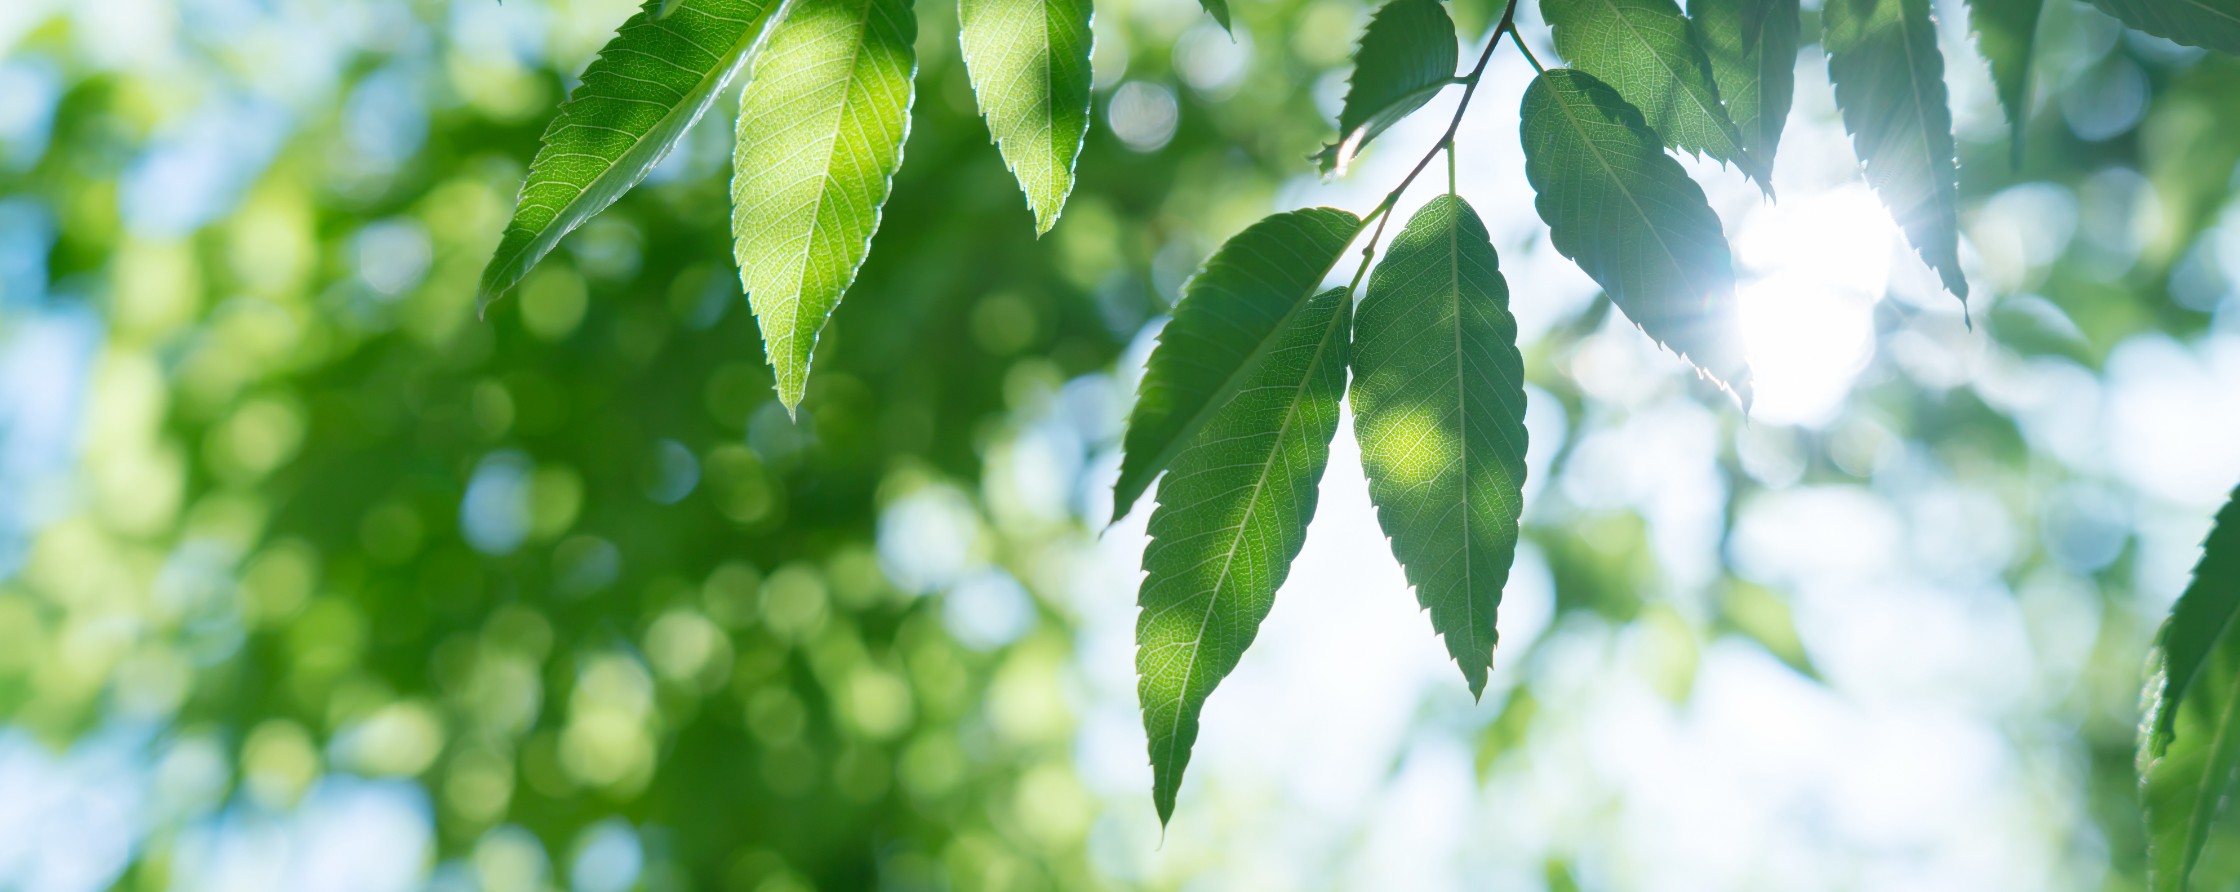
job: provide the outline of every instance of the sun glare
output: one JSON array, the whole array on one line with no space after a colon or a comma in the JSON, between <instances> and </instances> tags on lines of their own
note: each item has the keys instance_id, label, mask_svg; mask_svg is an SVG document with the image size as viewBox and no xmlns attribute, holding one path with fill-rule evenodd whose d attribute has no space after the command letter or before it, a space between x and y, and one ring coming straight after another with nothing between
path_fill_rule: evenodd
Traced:
<instances>
[{"instance_id":1,"label":"sun glare","mask_svg":"<svg viewBox=\"0 0 2240 892\"><path fill-rule=\"evenodd\" d=\"M1761 208L1744 224L1736 241L1736 258L1743 280L1739 294L1743 335L1756 385L1752 419L1779 424L1818 425L1833 419L1874 349L1872 308L1886 290L1897 227L1865 186L1848 185L1817 194L1784 199L1781 205Z\"/></svg>"}]
</instances>

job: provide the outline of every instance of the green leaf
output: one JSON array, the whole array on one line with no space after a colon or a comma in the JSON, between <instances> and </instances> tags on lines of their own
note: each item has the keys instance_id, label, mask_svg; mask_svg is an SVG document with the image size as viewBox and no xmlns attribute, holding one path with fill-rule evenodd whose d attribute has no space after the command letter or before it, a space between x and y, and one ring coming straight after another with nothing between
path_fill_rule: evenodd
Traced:
<instances>
[{"instance_id":1,"label":"green leaf","mask_svg":"<svg viewBox=\"0 0 2240 892\"><path fill-rule=\"evenodd\" d=\"M1691 0L1688 7L1692 32L1708 58L1717 89L1739 135L1741 148L1770 172L1793 97L1794 76L1800 37L1799 0Z\"/></svg>"},{"instance_id":2,"label":"green leaf","mask_svg":"<svg viewBox=\"0 0 2240 892\"><path fill-rule=\"evenodd\" d=\"M1199 729L1199 718L1207 696L1236 665L1257 631L1304 540L1336 427L1345 381L1351 302L1347 288L1336 288L1302 301L1276 333L1274 348L1180 454L1161 488L1149 526L1137 635L1139 692L1154 773L1154 799L1162 825L1171 817L1179 785ZM1255 296L1243 291L1205 291L1184 300L1236 306L1244 314Z\"/></svg>"},{"instance_id":3,"label":"green leaf","mask_svg":"<svg viewBox=\"0 0 2240 892\"><path fill-rule=\"evenodd\" d=\"M1946 288L1965 302L1967 287L1958 260L1956 155L1940 54L1928 0L1827 0L1822 13L1829 69L1841 115L1873 187L1923 260L1938 272Z\"/></svg>"},{"instance_id":4,"label":"green leaf","mask_svg":"<svg viewBox=\"0 0 2240 892\"><path fill-rule=\"evenodd\" d=\"M653 0L625 23L583 74L581 82L545 130L511 218L478 287L478 311L503 296L568 233L614 202L640 181L703 114L749 56L778 0L669 0L669 6Z\"/></svg>"},{"instance_id":5,"label":"green leaf","mask_svg":"<svg viewBox=\"0 0 2240 892\"><path fill-rule=\"evenodd\" d=\"M2190 586L2177 601L2158 638L2145 699L2147 703L2139 757L2150 850L2150 887L2158 892L2182 890L2204 846L2210 826L2232 784L2236 764L2240 764L2240 490L2235 490L2210 531Z\"/></svg>"},{"instance_id":6,"label":"green leaf","mask_svg":"<svg viewBox=\"0 0 2240 892\"><path fill-rule=\"evenodd\" d=\"M1003 158L1021 186L1035 216L1038 236L1055 224L1073 185L1073 170L1090 123L1092 38L1090 0L960 0L960 41L966 66L982 114Z\"/></svg>"},{"instance_id":7,"label":"green leaf","mask_svg":"<svg viewBox=\"0 0 2240 892\"><path fill-rule=\"evenodd\" d=\"M1423 105L1457 77L1458 47L1454 24L1440 0L1392 0L1377 11L1364 31L1355 55L1355 68L1339 119L1340 142L1326 146L1316 157L1324 174L1343 174L1366 143Z\"/></svg>"},{"instance_id":8,"label":"green leaf","mask_svg":"<svg viewBox=\"0 0 2240 892\"><path fill-rule=\"evenodd\" d=\"M2240 55L2240 0L2093 0L2098 7L2133 28L2183 44Z\"/></svg>"},{"instance_id":9,"label":"green leaf","mask_svg":"<svg viewBox=\"0 0 2240 892\"><path fill-rule=\"evenodd\" d=\"M1233 32L1230 12L1226 0L1200 0L1201 7L1215 19L1224 30Z\"/></svg>"},{"instance_id":10,"label":"green leaf","mask_svg":"<svg viewBox=\"0 0 2240 892\"><path fill-rule=\"evenodd\" d=\"M1765 167L1742 148L1740 134L1721 102L1709 58L1690 33L1690 26L1673 0L1542 0L1542 14L1552 29L1556 47L1570 66L1608 84L1645 119L1664 144L1732 163L1763 187L1770 181Z\"/></svg>"},{"instance_id":11,"label":"green leaf","mask_svg":"<svg viewBox=\"0 0 2240 892\"><path fill-rule=\"evenodd\" d=\"M1148 362L1124 438L1122 467L1115 489L1114 521L1126 515L1137 498L1252 375L1281 339L1291 317L1299 314L1361 227L1360 219L1347 212L1326 207L1280 213L1259 221L1227 242L1184 287L1184 294Z\"/></svg>"},{"instance_id":12,"label":"green leaf","mask_svg":"<svg viewBox=\"0 0 2240 892\"><path fill-rule=\"evenodd\" d=\"M1356 321L1351 395L1362 458L1381 526L1475 697L1484 690L1496 643L1495 616L1518 544L1527 439L1522 360L1504 278L1484 223L1461 198L1445 194L1415 213L1371 278Z\"/></svg>"},{"instance_id":13,"label":"green leaf","mask_svg":"<svg viewBox=\"0 0 2240 892\"><path fill-rule=\"evenodd\" d=\"M1537 192L1536 208L1549 226L1552 244L1598 282L1625 314L1655 340L1679 353L1709 378L1749 401L1748 366L1740 345L1731 257L1720 223L1699 186L1668 156L1637 110L1593 75L1570 69L1552 69L1536 78L1524 93L1521 127L1528 179Z\"/></svg>"},{"instance_id":14,"label":"green leaf","mask_svg":"<svg viewBox=\"0 0 2240 892\"><path fill-rule=\"evenodd\" d=\"M845 292L865 256L903 151L913 96L915 18L909 0L799 0L757 64L742 97L732 194L735 253L745 289L760 325L780 401L791 411L802 398L818 332Z\"/></svg>"},{"instance_id":15,"label":"green leaf","mask_svg":"<svg viewBox=\"0 0 2240 892\"><path fill-rule=\"evenodd\" d=\"M1977 37L1978 48L1990 66L1996 94L2009 119L2011 153L2015 165L2019 167L2023 132L2029 109L2030 79L2035 34L2045 0L1968 0L1970 24Z\"/></svg>"}]
</instances>

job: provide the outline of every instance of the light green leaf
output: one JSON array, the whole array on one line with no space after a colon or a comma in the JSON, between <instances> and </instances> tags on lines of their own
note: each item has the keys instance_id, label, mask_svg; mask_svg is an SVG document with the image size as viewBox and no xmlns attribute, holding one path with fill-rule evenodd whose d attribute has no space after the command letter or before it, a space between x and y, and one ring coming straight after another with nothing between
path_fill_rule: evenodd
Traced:
<instances>
[{"instance_id":1,"label":"light green leaf","mask_svg":"<svg viewBox=\"0 0 2240 892\"><path fill-rule=\"evenodd\" d=\"M1572 69L1552 69L1535 79L1526 91L1520 116L1527 177L1538 193L1536 207L1549 226L1552 244L1598 282L1626 315L1654 339L1679 353L1714 381L1749 401L1748 366L1740 345L1731 257L1720 223L1700 188L1667 153L1636 110L1601 80Z\"/></svg>"},{"instance_id":2,"label":"light green leaf","mask_svg":"<svg viewBox=\"0 0 2240 892\"><path fill-rule=\"evenodd\" d=\"M1054 225L1073 186L1073 170L1090 122L1092 37L1090 0L960 0L960 39L964 61L982 113L1004 159L1021 186L1035 216L1038 236Z\"/></svg>"},{"instance_id":3,"label":"light green leaf","mask_svg":"<svg viewBox=\"0 0 2240 892\"><path fill-rule=\"evenodd\" d=\"M1904 231L1920 257L1939 273L1945 287L1964 302L1968 292L1958 259L1956 155L1941 58L1928 0L1827 0L1822 13L1829 69L1841 115L1872 187Z\"/></svg>"},{"instance_id":4,"label":"light green leaf","mask_svg":"<svg viewBox=\"0 0 2240 892\"><path fill-rule=\"evenodd\" d=\"M583 74L582 81L546 129L501 242L483 274L478 290L478 311L506 293L568 233L617 200L645 176L702 115L752 52L779 0L666 0L649 0L641 11L627 20Z\"/></svg>"},{"instance_id":5,"label":"light green leaf","mask_svg":"<svg viewBox=\"0 0 2240 892\"><path fill-rule=\"evenodd\" d=\"M1997 95L2009 118L2011 152L2014 163L2019 167L2023 132L2029 110L2031 71L2036 31L2045 0L1968 0L1971 29L1976 33L1978 49L1989 63Z\"/></svg>"},{"instance_id":6,"label":"light green leaf","mask_svg":"<svg viewBox=\"0 0 2240 892\"><path fill-rule=\"evenodd\" d=\"M1418 596L1476 697L1484 690L1496 643L1495 616L1518 544L1527 439L1522 360L1504 278L1484 223L1463 200L1451 194L1436 198L1413 216L1371 278L1356 321L1351 395L1356 433L1379 521Z\"/></svg>"},{"instance_id":7,"label":"light green leaf","mask_svg":"<svg viewBox=\"0 0 2240 892\"><path fill-rule=\"evenodd\" d=\"M1139 596L1138 649L1139 694L1154 772L1154 800L1163 825L1171 816L1206 698L1248 648L1302 545L1337 425L1345 381L1351 302L1347 289L1338 287L1302 301L1276 333L1274 348L1180 453L1160 489L1143 563L1146 574ZM1255 299L1245 291L1208 291L1185 299L1241 305Z\"/></svg>"},{"instance_id":8,"label":"light green leaf","mask_svg":"<svg viewBox=\"0 0 2240 892\"><path fill-rule=\"evenodd\" d=\"M1721 102L1709 59L1690 32L1690 27L1674 0L1542 0L1542 14L1552 29L1556 47L1573 69L1591 74L1636 108L1664 144L1734 164L1763 187L1770 181L1765 167L1742 148L1740 133Z\"/></svg>"},{"instance_id":9,"label":"light green leaf","mask_svg":"<svg viewBox=\"0 0 2240 892\"><path fill-rule=\"evenodd\" d=\"M1366 143L1426 103L1457 76L1458 48L1454 24L1440 0L1391 0L1374 14L1364 32L1354 57L1355 68L1338 123L1340 142L1326 146L1316 157L1324 174L1343 174Z\"/></svg>"},{"instance_id":10,"label":"light green leaf","mask_svg":"<svg viewBox=\"0 0 2240 892\"><path fill-rule=\"evenodd\" d=\"M1148 362L1125 435L1122 467L1115 489L1114 521L1127 514L1136 499L1253 374L1279 341L1292 317L1300 313L1361 226L1360 220L1347 212L1326 207L1280 213L1259 221L1227 242L1184 287L1184 294Z\"/></svg>"},{"instance_id":11,"label":"light green leaf","mask_svg":"<svg viewBox=\"0 0 2240 892\"><path fill-rule=\"evenodd\" d=\"M2150 887L2158 892L2184 890L2240 762L2240 490L2236 490L2215 521L2188 589L2180 596L2158 639L2147 689L2139 762L2149 837Z\"/></svg>"},{"instance_id":12,"label":"light green leaf","mask_svg":"<svg viewBox=\"0 0 2240 892\"><path fill-rule=\"evenodd\" d=\"M895 170L900 166L913 95L915 19L909 0L798 0L785 22L775 31L742 96L732 191L735 255L773 367L779 399L791 411L802 399L818 332L847 289L866 254Z\"/></svg>"},{"instance_id":13,"label":"light green leaf","mask_svg":"<svg viewBox=\"0 0 2240 892\"><path fill-rule=\"evenodd\" d=\"M1793 97L1794 76L1800 37L1799 0L1691 0L1687 8L1695 37L1706 54L1720 96L1735 125L1744 151L1770 172Z\"/></svg>"},{"instance_id":14,"label":"light green leaf","mask_svg":"<svg viewBox=\"0 0 2240 892\"><path fill-rule=\"evenodd\" d=\"M2098 7L2133 28L2183 44L2240 55L2240 0L2093 0Z\"/></svg>"}]
</instances>

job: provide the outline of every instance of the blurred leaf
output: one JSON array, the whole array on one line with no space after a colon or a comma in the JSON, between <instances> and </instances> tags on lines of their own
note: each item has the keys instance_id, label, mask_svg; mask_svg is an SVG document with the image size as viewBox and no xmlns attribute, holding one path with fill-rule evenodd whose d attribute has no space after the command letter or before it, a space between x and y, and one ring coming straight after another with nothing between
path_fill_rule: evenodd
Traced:
<instances>
[{"instance_id":1,"label":"blurred leaf","mask_svg":"<svg viewBox=\"0 0 2240 892\"><path fill-rule=\"evenodd\" d=\"M546 129L502 241L483 273L478 291L478 311L510 290L562 237L611 204L641 180L689 130L751 54L776 3L771 0L671 0L657 12L652 2L627 21L582 75L582 81Z\"/></svg>"},{"instance_id":2,"label":"blurred leaf","mask_svg":"<svg viewBox=\"0 0 2240 892\"><path fill-rule=\"evenodd\" d=\"M1872 185L1923 260L1938 271L1945 287L1964 302L1969 289L1959 266L1956 215L1957 168L1943 69L1928 0L1830 0L1822 12L1830 74L1843 120Z\"/></svg>"},{"instance_id":3,"label":"blurred leaf","mask_svg":"<svg viewBox=\"0 0 2240 892\"><path fill-rule=\"evenodd\" d=\"M1126 430L1121 471L1115 486L1114 521L1125 516L1147 487L1255 374L1259 365L1283 341L1291 318L1301 314L1362 224L1349 212L1327 208L1310 208L1269 216L1231 238L1185 286L1185 293L1150 358Z\"/></svg>"},{"instance_id":4,"label":"blurred leaf","mask_svg":"<svg viewBox=\"0 0 2240 892\"><path fill-rule=\"evenodd\" d=\"M1139 693L1155 776L1154 799L1162 825L1170 819L1207 695L1236 665L1254 637L1305 538L1338 419L1345 383L1351 295L1340 287L1316 295L1283 320L1274 348L1179 455L1161 488L1149 528L1137 630ZM1185 299L1219 305L1251 301L1248 292L1210 290Z\"/></svg>"},{"instance_id":5,"label":"blurred leaf","mask_svg":"<svg viewBox=\"0 0 2240 892\"><path fill-rule=\"evenodd\" d=\"M1203 9L1215 19L1225 31L1233 31L1231 20L1231 14L1226 0L1199 0Z\"/></svg>"},{"instance_id":6,"label":"blurred leaf","mask_svg":"<svg viewBox=\"0 0 2240 892\"><path fill-rule=\"evenodd\" d=\"M1673 0L1542 0L1542 12L1553 33L1556 47L1571 67L1599 78L1635 108L1664 144L1735 164L1762 187L1769 184L1766 166L1743 150L1741 136L1721 101L1709 59Z\"/></svg>"},{"instance_id":7,"label":"blurred leaf","mask_svg":"<svg viewBox=\"0 0 2240 892\"><path fill-rule=\"evenodd\" d=\"M848 287L864 257L902 153L913 96L915 17L909 0L798 0L755 68L742 97L732 194L735 253L744 285L760 325L779 397L790 413L801 401L819 330Z\"/></svg>"},{"instance_id":8,"label":"blurred leaf","mask_svg":"<svg viewBox=\"0 0 2240 892\"><path fill-rule=\"evenodd\" d=\"M1047 232L1057 221L1073 184L1073 170L1089 126L1091 95L1091 4L1086 0L961 0L959 10L962 53L982 113L1006 163L1018 180L1036 219L1037 234Z\"/></svg>"},{"instance_id":9,"label":"blurred leaf","mask_svg":"<svg viewBox=\"0 0 2240 892\"><path fill-rule=\"evenodd\" d=\"M1540 705L1529 686L1520 684L1513 688L1495 719L1479 732L1474 759L1475 777L1482 786L1489 778L1491 771L1503 755L1515 751L1528 741L1534 719L1538 716Z\"/></svg>"},{"instance_id":10,"label":"blurred leaf","mask_svg":"<svg viewBox=\"0 0 2240 892\"><path fill-rule=\"evenodd\" d=\"M1521 127L1528 177L1538 194L1536 205L1558 251L1574 260L1607 291L1622 311L1655 340L1679 353L1712 380L1749 401L1748 368L1740 345L1731 257L1719 221L1700 188L1665 151L1637 111L1608 86L1585 72L1555 68L1536 78L1524 94Z\"/></svg>"},{"instance_id":11,"label":"blurred leaf","mask_svg":"<svg viewBox=\"0 0 2240 892\"><path fill-rule=\"evenodd\" d=\"M1706 55L1720 96L1738 132L1740 145L1770 176L1780 138L1791 105L1800 29L1798 0L1694 0L1689 5L1690 27Z\"/></svg>"},{"instance_id":12,"label":"blurred leaf","mask_svg":"<svg viewBox=\"0 0 2240 892\"><path fill-rule=\"evenodd\" d=\"M1373 15L1363 34L1354 57L1355 68L1338 124L1340 142L1327 145L1316 157L1324 174L1344 174L1363 147L1378 135L1425 104L1456 77L1458 46L1454 25L1443 4L1435 0L1391 0Z\"/></svg>"},{"instance_id":13,"label":"blurred leaf","mask_svg":"<svg viewBox=\"0 0 2240 892\"><path fill-rule=\"evenodd\" d=\"M1438 197L1415 213L1369 281L1355 330L1353 399L1356 432L1380 524L1475 697L1483 694L1496 643L1496 613L1517 547L1527 440L1522 357L1516 346L1517 329L1495 251L1483 222L1463 200L1451 194Z\"/></svg>"},{"instance_id":14,"label":"blurred leaf","mask_svg":"<svg viewBox=\"0 0 2240 892\"><path fill-rule=\"evenodd\" d=\"M1789 604L1776 594L1757 584L1733 579L1722 593L1718 603L1720 625L1748 638L1801 675L1817 681L1820 676L1802 642Z\"/></svg>"},{"instance_id":15,"label":"blurred leaf","mask_svg":"<svg viewBox=\"0 0 2240 892\"><path fill-rule=\"evenodd\" d=\"M2094 0L2096 6L2128 25L2150 34L2183 44L2229 53L2240 54L2240 3L2233 0Z\"/></svg>"},{"instance_id":16,"label":"blurred leaf","mask_svg":"<svg viewBox=\"0 0 2240 892\"><path fill-rule=\"evenodd\" d=\"M2036 30L2045 0L1968 0L1970 26L1976 34L1978 48L1990 66L1997 95L2010 121L2011 156L2016 167L2020 164L2023 130L2029 110L2030 77Z\"/></svg>"},{"instance_id":17,"label":"blurred leaf","mask_svg":"<svg viewBox=\"0 0 2240 892\"><path fill-rule=\"evenodd\" d=\"M2184 889L2240 762L2240 628L2240 515L2240 488L2217 516L2190 585L2177 601L2159 636L2146 697L2148 708L2141 730L2139 761L2149 836L2151 888L2163 892Z\"/></svg>"}]
</instances>

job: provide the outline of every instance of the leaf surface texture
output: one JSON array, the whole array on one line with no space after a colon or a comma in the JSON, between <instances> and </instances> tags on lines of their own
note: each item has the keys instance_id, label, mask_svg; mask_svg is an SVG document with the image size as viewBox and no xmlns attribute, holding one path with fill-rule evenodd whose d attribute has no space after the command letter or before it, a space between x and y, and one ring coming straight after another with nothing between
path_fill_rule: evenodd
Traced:
<instances>
[{"instance_id":1,"label":"leaf surface texture","mask_svg":"<svg viewBox=\"0 0 2240 892\"><path fill-rule=\"evenodd\" d=\"M1719 95L1736 127L1741 147L1770 173L1778 145L1793 98L1795 69L1800 37L1799 0L1693 0L1689 3L1690 25L1709 62Z\"/></svg>"},{"instance_id":2,"label":"leaf surface texture","mask_svg":"<svg viewBox=\"0 0 2240 892\"><path fill-rule=\"evenodd\" d=\"M1829 70L1840 112L1871 186L1896 220L1921 258L1938 273L1946 289L1964 301L1968 292L1958 259L1956 155L1943 68L1928 0L1829 0L1822 13Z\"/></svg>"},{"instance_id":3,"label":"leaf surface texture","mask_svg":"<svg viewBox=\"0 0 2240 892\"><path fill-rule=\"evenodd\" d=\"M1761 186L1768 181L1764 169L1742 149L1740 134L1721 101L1709 59L1673 0L1543 0L1541 9L1553 33L1555 45L1571 68L1593 75L1634 106L1663 143L1736 165Z\"/></svg>"},{"instance_id":4,"label":"leaf surface texture","mask_svg":"<svg viewBox=\"0 0 2240 892\"><path fill-rule=\"evenodd\" d=\"M2191 581L2162 628L2153 657L2139 760L2149 839L2150 888L2159 892L2184 889L2240 763L2240 489L2216 517Z\"/></svg>"},{"instance_id":5,"label":"leaf surface texture","mask_svg":"<svg viewBox=\"0 0 2240 892\"><path fill-rule=\"evenodd\" d=\"M1423 105L1454 80L1459 59L1455 27L1443 4L1435 0L1392 0L1374 13L1355 52L1355 67L1339 120L1340 141L1326 146L1316 157L1324 174L1343 174L1365 144Z\"/></svg>"},{"instance_id":6,"label":"leaf surface texture","mask_svg":"<svg viewBox=\"0 0 2240 892\"><path fill-rule=\"evenodd\" d=\"M1089 126L1092 94L1090 0L960 0L960 40L963 57L981 112L1005 162L1018 181L1035 216L1038 235L1054 225L1073 186L1074 168Z\"/></svg>"}]
</instances>

